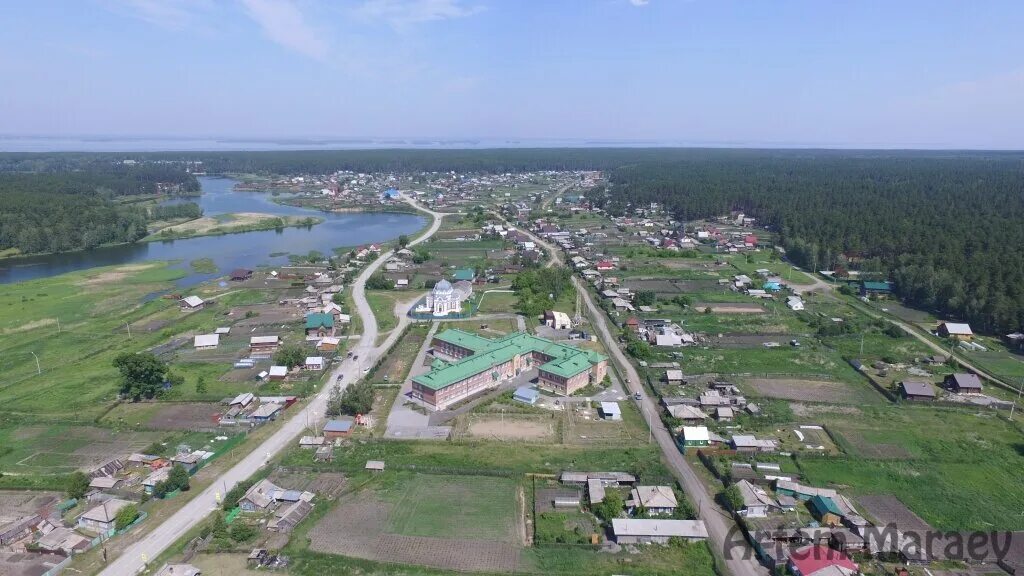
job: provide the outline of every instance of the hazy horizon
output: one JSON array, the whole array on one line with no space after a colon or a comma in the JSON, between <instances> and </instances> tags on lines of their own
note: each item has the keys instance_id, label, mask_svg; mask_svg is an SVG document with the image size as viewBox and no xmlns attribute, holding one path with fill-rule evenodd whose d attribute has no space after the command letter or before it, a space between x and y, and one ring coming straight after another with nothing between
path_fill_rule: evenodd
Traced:
<instances>
[{"instance_id":1,"label":"hazy horizon","mask_svg":"<svg viewBox=\"0 0 1024 576\"><path fill-rule=\"evenodd\" d=\"M724 0L560 0L535 4L500 0L53 0L9 2L0 25L0 71L8 81L0 96L0 151L54 151L112 140L265 145L285 140L390 147L389 141L469 141L479 147L545 145L878 149L1024 150L1024 36L1019 33L1024 4L1002 0L975 5L951 0L826 4L805 0L750 2Z\"/></svg>"}]
</instances>

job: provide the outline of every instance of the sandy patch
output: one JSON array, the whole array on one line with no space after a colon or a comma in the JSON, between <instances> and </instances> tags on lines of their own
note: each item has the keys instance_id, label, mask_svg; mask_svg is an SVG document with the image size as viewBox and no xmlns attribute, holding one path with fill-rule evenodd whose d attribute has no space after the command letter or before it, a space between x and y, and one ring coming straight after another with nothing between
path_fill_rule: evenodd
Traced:
<instances>
[{"instance_id":1,"label":"sandy patch","mask_svg":"<svg viewBox=\"0 0 1024 576\"><path fill-rule=\"evenodd\" d=\"M2 330L2 334L8 334L26 331L56 324L56 318L45 318L27 323L17 327Z\"/></svg>"},{"instance_id":2,"label":"sandy patch","mask_svg":"<svg viewBox=\"0 0 1024 576\"><path fill-rule=\"evenodd\" d=\"M78 283L78 285L87 286L92 286L112 283L120 281L126 278L135 272L148 269L153 267L157 264L135 264L122 266L110 271L104 272L86 279Z\"/></svg>"},{"instance_id":3,"label":"sandy patch","mask_svg":"<svg viewBox=\"0 0 1024 576\"><path fill-rule=\"evenodd\" d=\"M554 433L552 422L514 420L507 418L503 421L498 417L473 421L469 426L468 432L471 436L501 440L539 440L551 437Z\"/></svg>"}]
</instances>

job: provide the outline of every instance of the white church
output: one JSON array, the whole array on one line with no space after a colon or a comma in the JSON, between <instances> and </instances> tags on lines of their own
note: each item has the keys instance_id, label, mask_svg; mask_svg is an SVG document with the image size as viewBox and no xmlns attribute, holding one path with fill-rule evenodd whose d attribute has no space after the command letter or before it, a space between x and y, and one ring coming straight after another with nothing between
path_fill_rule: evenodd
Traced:
<instances>
[{"instance_id":1,"label":"white church","mask_svg":"<svg viewBox=\"0 0 1024 576\"><path fill-rule=\"evenodd\" d=\"M436 317L444 317L448 315L462 313L462 303L472 295L472 284L467 281L458 281L454 285L442 278L434 287L420 305L416 307L415 312L420 313L430 313Z\"/></svg>"}]
</instances>

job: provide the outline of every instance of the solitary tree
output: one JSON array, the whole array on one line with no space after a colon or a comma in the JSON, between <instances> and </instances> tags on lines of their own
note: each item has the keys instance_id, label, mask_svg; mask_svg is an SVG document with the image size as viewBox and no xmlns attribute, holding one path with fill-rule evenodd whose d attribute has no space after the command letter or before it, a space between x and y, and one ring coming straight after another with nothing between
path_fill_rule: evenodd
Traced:
<instances>
[{"instance_id":1,"label":"solitary tree","mask_svg":"<svg viewBox=\"0 0 1024 576\"><path fill-rule=\"evenodd\" d=\"M69 475L66 487L66 491L69 498L79 499L83 498L89 487L90 481L88 477L81 471L76 471Z\"/></svg>"},{"instance_id":2,"label":"solitary tree","mask_svg":"<svg viewBox=\"0 0 1024 576\"><path fill-rule=\"evenodd\" d=\"M306 350L301 346L293 344L282 346L273 356L273 360L275 364L284 366L291 368L303 364L306 356Z\"/></svg>"},{"instance_id":3,"label":"solitary tree","mask_svg":"<svg viewBox=\"0 0 1024 576\"><path fill-rule=\"evenodd\" d=\"M142 352L138 353L124 353L119 355L114 359L113 364L121 373L121 394L135 401L145 398L153 398L159 391L167 372L166 364L150 352Z\"/></svg>"},{"instance_id":4,"label":"solitary tree","mask_svg":"<svg viewBox=\"0 0 1024 576\"><path fill-rule=\"evenodd\" d=\"M398 243L400 247L404 248L408 245L410 240L408 236L404 234L403 234L398 237Z\"/></svg>"}]
</instances>

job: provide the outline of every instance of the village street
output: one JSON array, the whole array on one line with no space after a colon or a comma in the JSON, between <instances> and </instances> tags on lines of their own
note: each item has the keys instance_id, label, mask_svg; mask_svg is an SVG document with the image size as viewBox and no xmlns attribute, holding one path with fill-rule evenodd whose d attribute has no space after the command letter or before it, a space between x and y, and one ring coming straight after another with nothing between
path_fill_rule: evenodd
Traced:
<instances>
[{"instance_id":1,"label":"village street","mask_svg":"<svg viewBox=\"0 0 1024 576\"><path fill-rule=\"evenodd\" d=\"M324 414L332 386L325 386L307 404L303 410L295 412L275 433L164 522L149 532L139 541L128 547L123 554L115 559L100 573L104 576L133 576L195 526L207 518L212 511L219 507L219 499L237 483L250 477L276 455L292 444L307 426L307 418L321 418ZM364 371L391 348L402 334L403 324L396 328L380 346L374 346L378 333L377 321L365 296L365 285L368 278L374 274L394 252L389 250L365 268L352 285L354 301L363 326L363 336L352 350L353 356L344 360L331 374L327 382L337 381L343 388L363 377ZM403 200L433 217L433 222L426 232L409 244L415 245L431 237L440 228L443 215L420 207L412 200L403 196Z\"/></svg>"}]
</instances>

